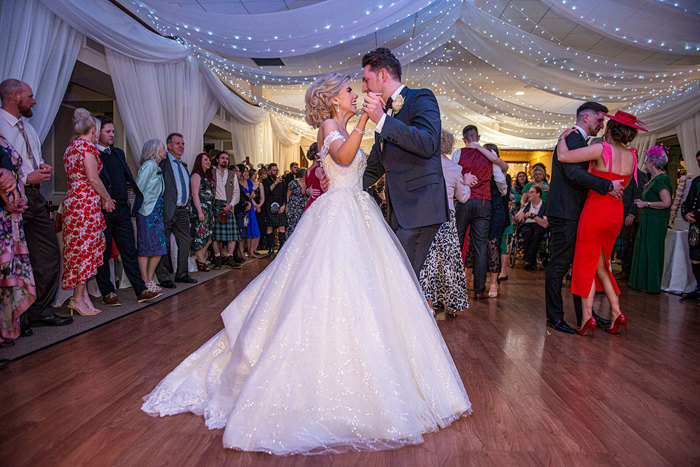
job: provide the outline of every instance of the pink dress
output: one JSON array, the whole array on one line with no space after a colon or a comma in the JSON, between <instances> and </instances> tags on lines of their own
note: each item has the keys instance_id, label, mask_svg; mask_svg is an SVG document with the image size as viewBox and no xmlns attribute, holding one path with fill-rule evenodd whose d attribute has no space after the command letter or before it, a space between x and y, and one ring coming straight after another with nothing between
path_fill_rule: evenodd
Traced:
<instances>
[{"instance_id":1,"label":"pink dress","mask_svg":"<svg viewBox=\"0 0 700 467\"><path fill-rule=\"evenodd\" d=\"M98 150L93 144L81 139L75 139L64 152L64 165L69 184L69 190L63 202L64 212L62 229L63 233L63 265L62 288L67 289L73 288L78 284L83 283L95 275L99 266L103 264L103 257L106 246L104 231L106 225L101 209L100 197L90 184L87 178L84 163L85 156L89 151L96 155L98 172L102 169L102 163L98 155Z\"/></svg>"}]
</instances>

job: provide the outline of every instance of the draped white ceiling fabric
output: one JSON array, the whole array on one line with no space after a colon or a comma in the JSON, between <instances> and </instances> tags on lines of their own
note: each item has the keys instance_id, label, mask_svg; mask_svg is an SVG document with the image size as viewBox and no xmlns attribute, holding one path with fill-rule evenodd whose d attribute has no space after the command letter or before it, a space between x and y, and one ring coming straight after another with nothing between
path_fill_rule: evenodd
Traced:
<instances>
[{"instance_id":1,"label":"draped white ceiling fabric","mask_svg":"<svg viewBox=\"0 0 700 467\"><path fill-rule=\"evenodd\" d=\"M637 46L661 52L681 51L690 54L700 55L700 31L698 30L697 19L700 14L700 3L695 0L680 1L676 0L656 0L638 1L634 3L618 0L541 0L560 15L574 20L603 35Z\"/></svg>"},{"instance_id":2,"label":"draped white ceiling fabric","mask_svg":"<svg viewBox=\"0 0 700 467\"><path fill-rule=\"evenodd\" d=\"M34 1L23 2L11 0L0 0L0 41L3 50L0 54L0 80L11 78L18 79L29 84L38 103L33 110L34 114L30 121L37 131L42 142L49 132L61 103L78 55L83 35L66 24L41 4Z\"/></svg>"},{"instance_id":3,"label":"draped white ceiling fabric","mask_svg":"<svg viewBox=\"0 0 700 467\"><path fill-rule=\"evenodd\" d=\"M419 10L432 4L445 3L425 0L394 0L389 4L372 0L354 0L351 4L345 0L330 0L295 10L256 15L255 21L251 21L251 15L229 14L215 14L193 11L183 15L183 9L166 0L126 0L123 5L166 35L173 35L181 37L189 42L223 54L231 54L243 57L276 57L308 54L367 35L367 31L381 30L415 14Z\"/></svg>"}]
</instances>

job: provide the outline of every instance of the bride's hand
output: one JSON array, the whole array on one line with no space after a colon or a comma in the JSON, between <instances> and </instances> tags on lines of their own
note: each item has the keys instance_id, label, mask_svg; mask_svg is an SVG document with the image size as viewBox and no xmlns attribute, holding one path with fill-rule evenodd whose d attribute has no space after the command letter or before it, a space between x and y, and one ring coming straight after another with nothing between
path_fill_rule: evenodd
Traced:
<instances>
[{"instance_id":1,"label":"bride's hand","mask_svg":"<svg viewBox=\"0 0 700 467\"><path fill-rule=\"evenodd\" d=\"M559 137L558 139L560 140L564 139L570 134L575 131L577 131L573 128L569 128L563 132Z\"/></svg>"},{"instance_id":2,"label":"bride's hand","mask_svg":"<svg viewBox=\"0 0 700 467\"><path fill-rule=\"evenodd\" d=\"M378 123L384 113L384 106L383 101L380 95L376 93L370 92L364 97L363 108L364 112L374 123Z\"/></svg>"}]
</instances>

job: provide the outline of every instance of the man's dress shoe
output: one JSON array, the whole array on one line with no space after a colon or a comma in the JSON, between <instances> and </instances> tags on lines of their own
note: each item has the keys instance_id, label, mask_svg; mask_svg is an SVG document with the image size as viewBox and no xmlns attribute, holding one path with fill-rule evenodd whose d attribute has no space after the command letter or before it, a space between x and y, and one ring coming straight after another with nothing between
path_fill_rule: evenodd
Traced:
<instances>
[{"instance_id":1,"label":"man's dress shoe","mask_svg":"<svg viewBox=\"0 0 700 467\"><path fill-rule=\"evenodd\" d=\"M552 328L560 332L574 334L575 330L568 325L562 318L557 320L547 318L547 326Z\"/></svg>"},{"instance_id":2,"label":"man's dress shoe","mask_svg":"<svg viewBox=\"0 0 700 467\"><path fill-rule=\"evenodd\" d=\"M185 276L177 278L179 277L177 277L175 278L175 282L179 282L193 284L198 282L197 280L192 278L188 275Z\"/></svg>"},{"instance_id":3,"label":"man's dress shoe","mask_svg":"<svg viewBox=\"0 0 700 467\"><path fill-rule=\"evenodd\" d=\"M176 288L176 284L171 280L166 280L160 283L160 285L161 287L165 288L169 288L171 289Z\"/></svg>"},{"instance_id":4,"label":"man's dress shoe","mask_svg":"<svg viewBox=\"0 0 700 467\"><path fill-rule=\"evenodd\" d=\"M52 326L60 326L67 325L73 322L73 319L70 317L66 317L60 316L52 312L49 316L38 318L29 318L29 324L31 327Z\"/></svg>"},{"instance_id":5,"label":"man's dress shoe","mask_svg":"<svg viewBox=\"0 0 700 467\"><path fill-rule=\"evenodd\" d=\"M596 321L598 326L602 326L609 327L611 324L611 320L603 318L598 315L594 312L592 314Z\"/></svg>"}]
</instances>

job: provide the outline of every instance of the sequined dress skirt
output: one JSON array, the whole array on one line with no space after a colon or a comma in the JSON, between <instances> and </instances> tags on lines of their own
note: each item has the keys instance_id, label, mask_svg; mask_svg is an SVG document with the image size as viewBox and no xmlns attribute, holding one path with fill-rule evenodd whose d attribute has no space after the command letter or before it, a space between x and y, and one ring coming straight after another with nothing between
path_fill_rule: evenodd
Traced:
<instances>
[{"instance_id":1,"label":"sequined dress skirt","mask_svg":"<svg viewBox=\"0 0 700 467\"><path fill-rule=\"evenodd\" d=\"M145 399L142 410L156 417L188 412L203 415L209 428L224 428L223 447L284 455L391 449L424 441L421 434L438 430L471 411L471 405L461 379L404 252L373 199L359 188L331 189L308 208L274 261L221 312L225 327L166 376Z\"/></svg>"}]
</instances>

